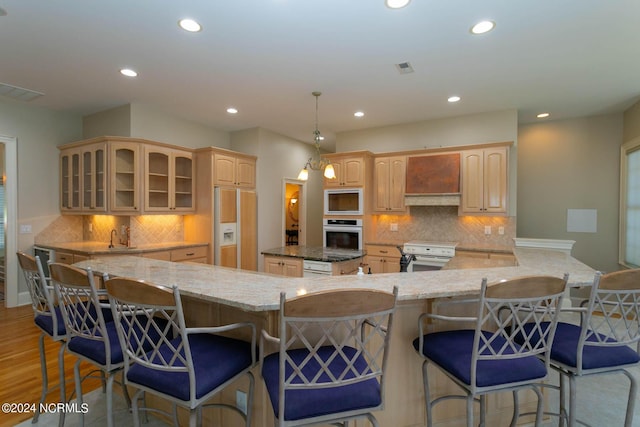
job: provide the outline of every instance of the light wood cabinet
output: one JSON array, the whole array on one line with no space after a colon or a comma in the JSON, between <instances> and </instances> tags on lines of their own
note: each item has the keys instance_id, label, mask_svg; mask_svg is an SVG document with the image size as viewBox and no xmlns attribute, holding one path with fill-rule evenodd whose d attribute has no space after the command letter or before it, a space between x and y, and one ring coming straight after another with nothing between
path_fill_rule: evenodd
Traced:
<instances>
[{"instance_id":1,"label":"light wood cabinet","mask_svg":"<svg viewBox=\"0 0 640 427\"><path fill-rule=\"evenodd\" d=\"M460 209L461 214L492 214L507 215L508 147L496 147L483 149L462 151L462 203Z\"/></svg>"},{"instance_id":2,"label":"light wood cabinet","mask_svg":"<svg viewBox=\"0 0 640 427\"><path fill-rule=\"evenodd\" d=\"M149 145L144 147L145 157L145 203L144 208L145 212L160 212L177 213L194 211L195 178L193 172L193 160L191 152Z\"/></svg>"},{"instance_id":3,"label":"light wood cabinet","mask_svg":"<svg viewBox=\"0 0 640 427\"><path fill-rule=\"evenodd\" d=\"M324 187L361 187L365 185L366 171L366 160L364 155L355 154L353 155L329 155L323 156L331 161L336 175L336 179L330 179L324 178Z\"/></svg>"},{"instance_id":4,"label":"light wood cabinet","mask_svg":"<svg viewBox=\"0 0 640 427\"><path fill-rule=\"evenodd\" d=\"M264 255L264 269L266 273L290 277L303 277L303 258L297 258L287 257L269 256Z\"/></svg>"},{"instance_id":5,"label":"light wood cabinet","mask_svg":"<svg viewBox=\"0 0 640 427\"><path fill-rule=\"evenodd\" d=\"M140 194L140 154L139 145L126 142L111 142L109 155L110 157L110 189L109 210L114 213L137 213L141 211Z\"/></svg>"},{"instance_id":6,"label":"light wood cabinet","mask_svg":"<svg viewBox=\"0 0 640 427\"><path fill-rule=\"evenodd\" d=\"M175 249L170 252L170 260L173 262L188 262L207 263L207 247L203 246L201 247L194 247Z\"/></svg>"},{"instance_id":7,"label":"light wood cabinet","mask_svg":"<svg viewBox=\"0 0 640 427\"><path fill-rule=\"evenodd\" d=\"M400 271L400 261L401 255L399 251L396 247L385 245L366 245L366 250L367 254L365 258L365 263L368 264L365 268L365 273L368 273L368 268L370 268L372 274L383 273L395 273Z\"/></svg>"},{"instance_id":8,"label":"light wood cabinet","mask_svg":"<svg viewBox=\"0 0 640 427\"><path fill-rule=\"evenodd\" d=\"M213 182L214 186L228 186L244 188L255 188L256 163L254 156L244 156L240 154L236 154L219 152L214 152L213 156L214 178Z\"/></svg>"},{"instance_id":9,"label":"light wood cabinet","mask_svg":"<svg viewBox=\"0 0 640 427\"><path fill-rule=\"evenodd\" d=\"M404 203L406 174L406 156L394 156L392 157L377 157L374 159L373 192L373 211L386 213L395 212L405 212L406 208Z\"/></svg>"},{"instance_id":10,"label":"light wood cabinet","mask_svg":"<svg viewBox=\"0 0 640 427\"><path fill-rule=\"evenodd\" d=\"M60 204L62 213L86 214L105 213L119 214L166 213L190 213L195 211L195 164L191 150L158 142L126 137L101 137L60 146Z\"/></svg>"},{"instance_id":11,"label":"light wood cabinet","mask_svg":"<svg viewBox=\"0 0 640 427\"><path fill-rule=\"evenodd\" d=\"M61 196L60 204L62 213L76 213L81 210L81 190L80 186L81 166L81 151L78 149L68 149L62 151L60 156Z\"/></svg>"},{"instance_id":12,"label":"light wood cabinet","mask_svg":"<svg viewBox=\"0 0 640 427\"><path fill-rule=\"evenodd\" d=\"M95 143L64 150L60 153L61 200L60 204L62 213L89 213L93 214L106 212L107 206L106 178L107 174L107 143Z\"/></svg>"}]
</instances>

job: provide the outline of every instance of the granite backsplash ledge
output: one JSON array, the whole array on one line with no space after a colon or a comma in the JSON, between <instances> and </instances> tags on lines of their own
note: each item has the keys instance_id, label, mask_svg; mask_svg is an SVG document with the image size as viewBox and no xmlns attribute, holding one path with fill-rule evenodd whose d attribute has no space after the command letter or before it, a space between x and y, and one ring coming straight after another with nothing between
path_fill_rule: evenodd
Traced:
<instances>
[{"instance_id":1,"label":"granite backsplash ledge","mask_svg":"<svg viewBox=\"0 0 640 427\"><path fill-rule=\"evenodd\" d=\"M490 246L513 247L516 234L516 218L500 216L458 216L458 207L439 206L421 207L410 207L410 215L373 215L371 219L371 232L369 236L372 241L388 242L417 240L436 241L452 241L475 246ZM485 235L485 226L491 227L491 234ZM391 224L398 224L397 231L391 231ZM498 234L502 226L505 234Z\"/></svg>"}]
</instances>

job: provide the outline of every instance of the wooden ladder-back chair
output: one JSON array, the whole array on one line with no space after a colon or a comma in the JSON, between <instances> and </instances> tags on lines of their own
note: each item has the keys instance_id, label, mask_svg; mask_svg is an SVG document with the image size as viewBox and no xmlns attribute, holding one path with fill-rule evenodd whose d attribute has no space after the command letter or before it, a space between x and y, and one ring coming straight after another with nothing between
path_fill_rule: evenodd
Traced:
<instances>
[{"instance_id":1,"label":"wooden ladder-back chair","mask_svg":"<svg viewBox=\"0 0 640 427\"><path fill-rule=\"evenodd\" d=\"M384 388L387 354L398 290L395 286L393 293L363 289L346 289L306 294L287 300L285 293L281 294L280 307L279 338L274 337L263 331L260 348L261 371L273 409L277 427L331 423L345 426L350 419L366 418L375 426L379 425L373 413L384 408ZM279 347L278 351L266 356L264 347L268 344Z\"/></svg>"},{"instance_id":2,"label":"wooden ladder-back chair","mask_svg":"<svg viewBox=\"0 0 640 427\"><path fill-rule=\"evenodd\" d=\"M137 389L133 399L134 425L140 424L139 410L161 412L173 417L174 424L178 425L176 404L189 410L189 426L202 425L202 408L211 406L230 409L242 418L247 427L251 426L254 379L251 369L256 365L256 326L250 322L237 323L214 327L186 327L178 286L166 287L128 278L112 278L105 282L114 318L121 324L118 332L121 345L124 350L126 384ZM246 409L224 403L206 403L245 375L249 380ZM173 414L153 408L138 408L138 402L144 398L145 392L157 395L173 403ZM234 332L250 337L250 342L221 335Z\"/></svg>"},{"instance_id":3,"label":"wooden ladder-back chair","mask_svg":"<svg viewBox=\"0 0 640 427\"><path fill-rule=\"evenodd\" d=\"M538 396L536 416L536 426L540 425L543 413L543 400L538 384L546 378L549 366L548 352L555 332L559 311L568 276L561 278L545 276L530 276L503 281L489 285L483 278L475 317L454 317L431 313L423 313L418 320L419 336L413 341L414 349L424 358L423 371L427 426L433 426L433 409L436 404L451 399L466 399L467 426L474 426L474 402L480 402L480 425L485 426L486 420L486 396L491 393L509 391L513 393L514 405L511 426L515 426L519 418L518 390L531 388ZM462 394L445 395L432 399L429 385L428 364L434 365L461 389ZM474 324L474 328L447 330L425 333L425 324L428 320L431 328L447 322L462 322ZM530 333L523 333L526 324L535 326ZM524 336L522 343L515 342L515 336Z\"/></svg>"}]
</instances>

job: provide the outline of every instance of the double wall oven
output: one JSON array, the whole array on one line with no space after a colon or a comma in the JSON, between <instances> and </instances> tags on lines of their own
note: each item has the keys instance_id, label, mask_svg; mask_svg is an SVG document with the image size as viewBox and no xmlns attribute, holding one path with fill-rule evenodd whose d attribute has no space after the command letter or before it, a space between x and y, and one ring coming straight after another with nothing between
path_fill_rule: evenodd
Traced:
<instances>
[{"instance_id":1,"label":"double wall oven","mask_svg":"<svg viewBox=\"0 0 640 427\"><path fill-rule=\"evenodd\" d=\"M335 219L324 218L323 223L323 246L327 248L338 249L344 249L363 250L363 234L362 219L351 219L347 218Z\"/></svg>"}]
</instances>

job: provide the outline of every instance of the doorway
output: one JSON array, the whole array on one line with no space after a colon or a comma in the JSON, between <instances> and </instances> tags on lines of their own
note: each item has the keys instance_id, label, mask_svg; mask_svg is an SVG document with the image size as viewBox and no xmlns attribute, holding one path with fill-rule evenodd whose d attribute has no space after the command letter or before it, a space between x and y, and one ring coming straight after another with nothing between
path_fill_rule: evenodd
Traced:
<instances>
[{"instance_id":1,"label":"doorway","mask_svg":"<svg viewBox=\"0 0 640 427\"><path fill-rule=\"evenodd\" d=\"M14 307L19 304L18 281L18 270L16 254L17 246L17 138L4 136L0 135L0 146L2 147L3 157L0 163L2 169L2 173L1 177L2 181L3 208L0 212L0 217L2 217L3 243L3 260L2 264L4 269L4 305L7 307Z\"/></svg>"},{"instance_id":2,"label":"doorway","mask_svg":"<svg viewBox=\"0 0 640 427\"><path fill-rule=\"evenodd\" d=\"M284 178L283 207L282 234L283 246L305 245L306 239L306 200L305 181Z\"/></svg>"}]
</instances>

